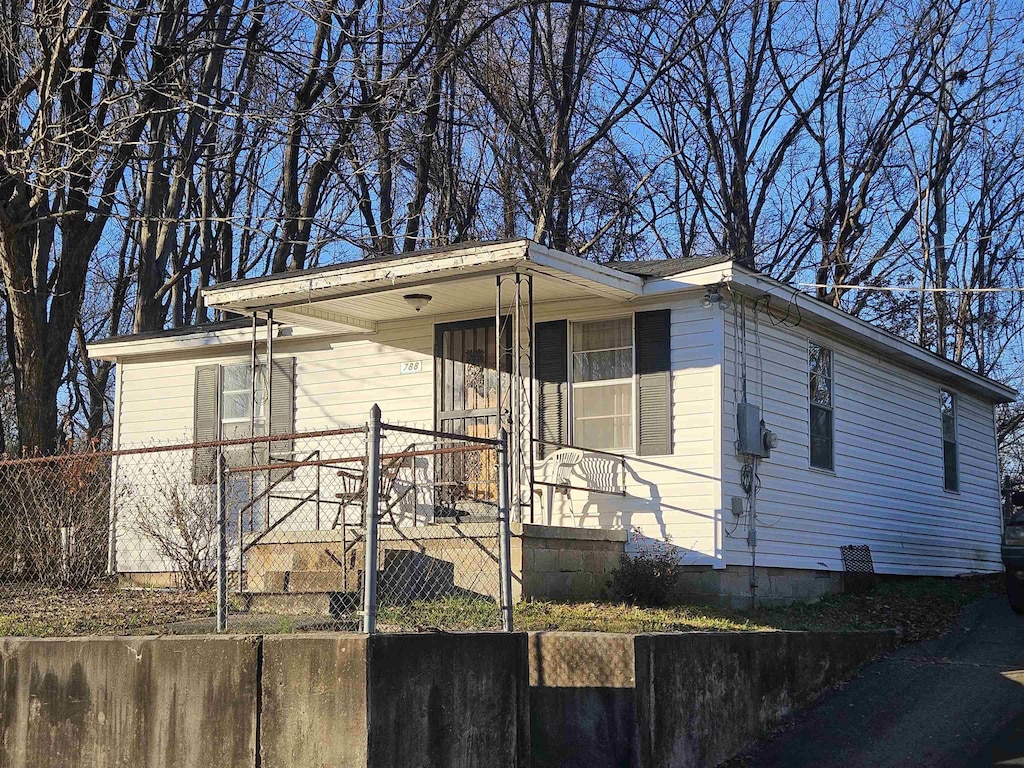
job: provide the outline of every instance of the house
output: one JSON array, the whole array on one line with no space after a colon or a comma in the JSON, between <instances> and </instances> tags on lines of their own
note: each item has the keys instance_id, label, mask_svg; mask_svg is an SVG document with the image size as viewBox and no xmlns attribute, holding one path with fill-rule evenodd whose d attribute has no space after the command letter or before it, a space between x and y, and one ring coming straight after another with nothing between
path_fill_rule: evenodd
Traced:
<instances>
[{"instance_id":1,"label":"house","mask_svg":"<svg viewBox=\"0 0 1024 768\"><path fill-rule=\"evenodd\" d=\"M618 551L669 542L685 567L682 593L741 602L755 589L762 601L816 596L839 588L847 546L867 547L876 573L947 576L1000 571L1001 512L994 405L1013 401L1017 392L721 256L600 265L523 240L462 245L226 283L204 290L206 305L243 316L227 322L106 340L89 345L92 357L117 361L114 438L118 446L233 437L269 427L274 435L364 424L374 403L389 422L448 433L494 437L501 421L510 431L513 515L521 540L558 553L520 555L516 577L520 596L581 596L599 593ZM253 356L272 360L270 413L253 414L248 384ZM416 514L421 530L445 522L439 508ZM134 566L119 561L116 570L129 575Z\"/></svg>"}]
</instances>

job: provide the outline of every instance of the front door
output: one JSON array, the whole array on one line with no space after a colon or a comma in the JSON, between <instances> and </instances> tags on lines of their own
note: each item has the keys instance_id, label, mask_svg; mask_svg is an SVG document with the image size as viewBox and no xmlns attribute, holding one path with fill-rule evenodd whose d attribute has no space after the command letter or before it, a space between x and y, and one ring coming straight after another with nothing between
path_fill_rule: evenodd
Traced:
<instances>
[{"instance_id":1,"label":"front door","mask_svg":"<svg viewBox=\"0 0 1024 768\"><path fill-rule=\"evenodd\" d=\"M437 421L439 431L469 436L495 438L498 431L498 377L496 365L497 353L494 318L488 318L436 326L435 353ZM476 513L486 514L486 507L493 506L497 496L497 482L493 450L477 452L440 454L437 464L438 470L437 516L460 516Z\"/></svg>"}]
</instances>

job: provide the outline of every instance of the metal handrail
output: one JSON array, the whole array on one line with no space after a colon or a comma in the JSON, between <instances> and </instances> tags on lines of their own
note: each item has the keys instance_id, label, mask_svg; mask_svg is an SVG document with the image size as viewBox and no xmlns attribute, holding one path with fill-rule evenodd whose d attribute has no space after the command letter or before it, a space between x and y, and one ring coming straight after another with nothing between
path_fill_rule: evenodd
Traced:
<instances>
[{"instance_id":1,"label":"metal handrail","mask_svg":"<svg viewBox=\"0 0 1024 768\"><path fill-rule=\"evenodd\" d=\"M603 450L545 440L533 437L532 442L535 444L540 444L553 447L567 449L574 449L596 454L603 455L618 459L625 463L628 458L626 455Z\"/></svg>"},{"instance_id":2,"label":"metal handrail","mask_svg":"<svg viewBox=\"0 0 1024 768\"><path fill-rule=\"evenodd\" d=\"M381 423L382 430L397 431L434 437L436 438L476 443L494 447L499 447L499 442L497 439L485 438L474 436L469 436L435 430L431 430L387 423Z\"/></svg>"}]
</instances>

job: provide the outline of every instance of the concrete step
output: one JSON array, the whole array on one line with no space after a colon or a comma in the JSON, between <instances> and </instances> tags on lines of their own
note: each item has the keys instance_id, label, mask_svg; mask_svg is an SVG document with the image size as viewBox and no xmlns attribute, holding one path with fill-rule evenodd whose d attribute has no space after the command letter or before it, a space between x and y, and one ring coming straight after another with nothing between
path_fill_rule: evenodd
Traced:
<instances>
[{"instance_id":1,"label":"concrete step","mask_svg":"<svg viewBox=\"0 0 1024 768\"><path fill-rule=\"evenodd\" d=\"M251 593L271 593L356 592L361 589L362 579L362 570L350 570L346 572L339 570L269 570L258 573L250 573L247 586Z\"/></svg>"},{"instance_id":2,"label":"concrete step","mask_svg":"<svg viewBox=\"0 0 1024 768\"><path fill-rule=\"evenodd\" d=\"M352 625L351 630L357 630L361 621L361 595L357 593L323 591L325 592L299 592L279 593L267 592L246 594L245 607L250 614L271 614L291 616L319 616Z\"/></svg>"}]
</instances>

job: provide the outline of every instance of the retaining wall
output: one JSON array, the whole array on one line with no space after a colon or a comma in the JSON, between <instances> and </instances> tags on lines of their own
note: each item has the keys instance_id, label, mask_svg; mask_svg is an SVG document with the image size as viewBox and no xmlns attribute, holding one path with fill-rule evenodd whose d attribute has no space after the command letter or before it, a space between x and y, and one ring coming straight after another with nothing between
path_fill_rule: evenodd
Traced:
<instances>
[{"instance_id":1,"label":"retaining wall","mask_svg":"<svg viewBox=\"0 0 1024 768\"><path fill-rule=\"evenodd\" d=\"M256 753L260 640L253 637L210 637L166 638L128 637L122 638L38 639L0 639L0 768L47 768L201 766L253 766Z\"/></svg>"},{"instance_id":2,"label":"retaining wall","mask_svg":"<svg viewBox=\"0 0 1024 768\"><path fill-rule=\"evenodd\" d=\"M525 634L365 635L351 634L251 637L90 638L62 640L0 639L0 768L272 768L323 768L339 766L512 767L528 764L528 683Z\"/></svg>"},{"instance_id":3,"label":"retaining wall","mask_svg":"<svg viewBox=\"0 0 1024 768\"><path fill-rule=\"evenodd\" d=\"M823 690L848 678L857 668L899 644L897 632L797 632L681 633L626 635L553 632L530 634L531 726L534 768L607 768L627 766L650 768L680 768L715 766L781 722L793 710L812 701Z\"/></svg>"},{"instance_id":4,"label":"retaining wall","mask_svg":"<svg viewBox=\"0 0 1024 768\"><path fill-rule=\"evenodd\" d=\"M765 633L626 635L590 633L364 635L339 633L281 636L0 639L0 768L76 767L216 768L364 766L468 767L571 766L713 766L779 722L785 716L896 643L895 633Z\"/></svg>"}]
</instances>

